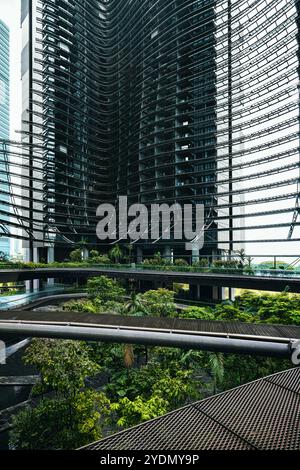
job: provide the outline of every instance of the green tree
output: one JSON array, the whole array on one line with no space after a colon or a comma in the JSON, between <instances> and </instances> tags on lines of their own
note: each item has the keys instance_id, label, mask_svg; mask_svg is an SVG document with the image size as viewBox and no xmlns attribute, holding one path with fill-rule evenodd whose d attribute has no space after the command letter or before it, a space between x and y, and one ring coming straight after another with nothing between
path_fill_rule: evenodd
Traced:
<instances>
[{"instance_id":1,"label":"green tree","mask_svg":"<svg viewBox=\"0 0 300 470\"><path fill-rule=\"evenodd\" d=\"M102 427L106 424L110 410L110 403L104 394L86 388L85 383L86 378L94 375L100 371L100 367L90 357L91 349L85 343L77 341L42 339L34 339L26 351L24 359L26 364L34 365L41 373L41 384L35 386L35 392L43 393L51 391L51 398L43 398L34 408L21 411L13 420L13 430L10 437L13 448L24 449L66 449L75 448L102 437Z\"/></svg>"},{"instance_id":2,"label":"green tree","mask_svg":"<svg viewBox=\"0 0 300 470\"><path fill-rule=\"evenodd\" d=\"M120 246L121 245L116 244L110 251L109 254L110 258L116 263L118 263L123 259L124 255L122 250Z\"/></svg>"},{"instance_id":3,"label":"green tree","mask_svg":"<svg viewBox=\"0 0 300 470\"><path fill-rule=\"evenodd\" d=\"M246 254L245 249L240 249L242 250L238 250L237 253L239 260L239 267L244 267L246 259Z\"/></svg>"},{"instance_id":4,"label":"green tree","mask_svg":"<svg viewBox=\"0 0 300 470\"><path fill-rule=\"evenodd\" d=\"M100 366L91 360L89 356L90 349L84 342L69 340L39 339L35 338L27 349L24 356L24 360L25 364L32 365L38 369L41 375L41 384L37 385L38 392L41 386L43 391L50 389L54 389L58 396L67 397L74 396L85 385L84 381L86 377L94 375L101 370Z\"/></svg>"},{"instance_id":5,"label":"green tree","mask_svg":"<svg viewBox=\"0 0 300 470\"><path fill-rule=\"evenodd\" d=\"M265 357L257 357L249 355L244 355L226 354L224 357L224 370L223 389L229 389L240 385L277 372L288 369L292 366L289 360L278 359Z\"/></svg>"},{"instance_id":6,"label":"green tree","mask_svg":"<svg viewBox=\"0 0 300 470\"><path fill-rule=\"evenodd\" d=\"M132 426L146 420L154 418L185 404L186 402L191 401L198 395L196 383L191 376L193 371L187 370L177 370L174 374L168 369L163 368L158 364L153 363L143 367L139 370L118 378L122 388L116 387L116 395L121 397L118 401L112 405L112 409L116 411L118 416L117 421L118 425L124 427ZM126 396L122 395L126 393Z\"/></svg>"},{"instance_id":7,"label":"green tree","mask_svg":"<svg viewBox=\"0 0 300 470\"><path fill-rule=\"evenodd\" d=\"M146 399L138 395L134 400L130 400L126 397L123 398L118 402L111 405L112 411L116 411L118 416L117 421L118 426L126 428L136 425L140 423L157 417L162 415L166 413L168 409L168 403L162 398L156 396Z\"/></svg>"},{"instance_id":8,"label":"green tree","mask_svg":"<svg viewBox=\"0 0 300 470\"><path fill-rule=\"evenodd\" d=\"M220 304L218 305L217 305L214 311L217 320L230 321L235 321L250 322L254 320L254 316L248 313L242 311L237 308L234 305Z\"/></svg>"},{"instance_id":9,"label":"green tree","mask_svg":"<svg viewBox=\"0 0 300 470\"><path fill-rule=\"evenodd\" d=\"M197 390L195 381L191 380L192 370L178 370L176 375L172 376L168 370L167 370L162 378L155 383L152 388L153 396L163 398L168 404L168 411L173 409L182 405L187 401L192 401L197 395Z\"/></svg>"},{"instance_id":10,"label":"green tree","mask_svg":"<svg viewBox=\"0 0 300 470\"><path fill-rule=\"evenodd\" d=\"M23 410L14 417L12 423L12 429L10 433L10 444L15 449L33 450L54 449L75 449L81 446L85 445L102 437L102 428L108 423L108 419L110 412L110 403L103 393L96 392L92 390L86 390L78 393L73 399L51 398L43 398L36 407Z\"/></svg>"},{"instance_id":11,"label":"green tree","mask_svg":"<svg viewBox=\"0 0 300 470\"><path fill-rule=\"evenodd\" d=\"M296 321L297 322L299 307L300 303L299 296L293 295L287 292L283 292L278 295L269 295L262 298L261 306L258 310L258 314L261 321L265 323L292 324Z\"/></svg>"},{"instance_id":12,"label":"green tree","mask_svg":"<svg viewBox=\"0 0 300 470\"><path fill-rule=\"evenodd\" d=\"M147 306L147 300L145 299L143 294L136 294L135 292L131 292L130 297L123 305L123 314L127 315L138 316L142 316L147 314L146 308Z\"/></svg>"},{"instance_id":13,"label":"green tree","mask_svg":"<svg viewBox=\"0 0 300 470\"><path fill-rule=\"evenodd\" d=\"M284 261L278 260L274 260L272 261L266 261L262 262L257 266L261 269L266 270L280 269L285 270L289 269L290 270L294 270L294 268L288 263Z\"/></svg>"},{"instance_id":14,"label":"green tree","mask_svg":"<svg viewBox=\"0 0 300 470\"><path fill-rule=\"evenodd\" d=\"M88 293L91 298L96 298L100 300L100 301L104 303L108 301L119 301L126 295L126 290L116 281L105 276L102 276L89 279L87 283L87 287Z\"/></svg>"},{"instance_id":15,"label":"green tree","mask_svg":"<svg viewBox=\"0 0 300 470\"><path fill-rule=\"evenodd\" d=\"M176 316L177 311L176 309L176 305L174 301L174 292L166 289L160 288L161 289L146 291L140 298L143 303L144 307L144 311L150 316L163 317L172 316Z\"/></svg>"},{"instance_id":16,"label":"green tree","mask_svg":"<svg viewBox=\"0 0 300 470\"><path fill-rule=\"evenodd\" d=\"M224 357L222 353L209 353L208 356L209 370L211 375L213 379L213 388L215 394L220 386L221 387L222 387L224 380L224 375L225 371L224 366Z\"/></svg>"},{"instance_id":17,"label":"green tree","mask_svg":"<svg viewBox=\"0 0 300 470\"><path fill-rule=\"evenodd\" d=\"M128 243L125 248L126 248L126 249L128 253L128 260L130 264L132 261L132 256L134 247L133 246L131 243Z\"/></svg>"},{"instance_id":18,"label":"green tree","mask_svg":"<svg viewBox=\"0 0 300 470\"><path fill-rule=\"evenodd\" d=\"M137 368L125 369L123 363L123 370L120 368L112 370L113 369L107 370L111 375L110 381L107 385L105 389L109 397L114 400L128 396L126 397L133 401L135 397L139 395L148 398L151 396L153 385L162 378L165 377L166 369L161 367L159 363L150 363Z\"/></svg>"},{"instance_id":19,"label":"green tree","mask_svg":"<svg viewBox=\"0 0 300 470\"><path fill-rule=\"evenodd\" d=\"M215 320L216 318L213 312L212 311L209 307L201 307L189 306L191 307L184 308L180 313L180 318L193 319L211 320Z\"/></svg>"},{"instance_id":20,"label":"green tree","mask_svg":"<svg viewBox=\"0 0 300 470\"><path fill-rule=\"evenodd\" d=\"M241 295L237 296L236 297L234 301L234 306L239 309L243 310L250 313L257 313L258 310L262 304L262 296L253 292L249 291L244 291Z\"/></svg>"},{"instance_id":21,"label":"green tree","mask_svg":"<svg viewBox=\"0 0 300 470\"><path fill-rule=\"evenodd\" d=\"M247 291L238 296L237 296L234 302L234 307L242 312L235 317L242 321L251 321L267 323L290 324L299 324L299 316L300 296L296 294L292 294L287 291L277 294L259 294ZM245 316L251 314L250 319ZM222 306L218 307L222 310Z\"/></svg>"},{"instance_id":22,"label":"green tree","mask_svg":"<svg viewBox=\"0 0 300 470\"><path fill-rule=\"evenodd\" d=\"M172 375L176 375L177 371L182 370L191 370L193 376L203 373L203 365L205 362L205 353L201 351L193 350L184 350L177 348L157 347L151 348L151 361L154 363L158 363L162 369L168 370Z\"/></svg>"}]
</instances>

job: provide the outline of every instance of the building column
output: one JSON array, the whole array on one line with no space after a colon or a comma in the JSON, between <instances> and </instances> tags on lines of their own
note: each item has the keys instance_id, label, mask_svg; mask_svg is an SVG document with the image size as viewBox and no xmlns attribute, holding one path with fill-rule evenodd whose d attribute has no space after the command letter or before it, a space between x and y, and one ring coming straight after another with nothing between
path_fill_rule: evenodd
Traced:
<instances>
[{"instance_id":1,"label":"building column","mask_svg":"<svg viewBox=\"0 0 300 470\"><path fill-rule=\"evenodd\" d=\"M221 287L221 288L217 286L213 286L212 289L212 299L216 301L224 300L225 299L225 295L224 288Z\"/></svg>"},{"instance_id":2,"label":"building column","mask_svg":"<svg viewBox=\"0 0 300 470\"><path fill-rule=\"evenodd\" d=\"M229 288L228 290L229 294L229 300L233 301L235 300L236 290L234 287L233 288Z\"/></svg>"},{"instance_id":3,"label":"building column","mask_svg":"<svg viewBox=\"0 0 300 470\"><path fill-rule=\"evenodd\" d=\"M199 248L193 248L192 251L192 263L198 262L199 260Z\"/></svg>"},{"instance_id":4,"label":"building column","mask_svg":"<svg viewBox=\"0 0 300 470\"><path fill-rule=\"evenodd\" d=\"M82 258L83 260L87 260L89 257L89 253L88 248L84 246L82 249Z\"/></svg>"},{"instance_id":5,"label":"building column","mask_svg":"<svg viewBox=\"0 0 300 470\"><path fill-rule=\"evenodd\" d=\"M39 249L37 248L33 248L33 262L35 263L39 263ZM34 290L38 290L40 287L40 280L38 279L34 279L33 282L33 288Z\"/></svg>"},{"instance_id":6,"label":"building column","mask_svg":"<svg viewBox=\"0 0 300 470\"><path fill-rule=\"evenodd\" d=\"M137 263L139 264L143 262L143 251L141 247L137 247L136 255L137 257Z\"/></svg>"},{"instance_id":7,"label":"building column","mask_svg":"<svg viewBox=\"0 0 300 470\"><path fill-rule=\"evenodd\" d=\"M163 258L166 260L170 261L172 263L173 261L171 247L169 246L164 246L163 253Z\"/></svg>"},{"instance_id":8,"label":"building column","mask_svg":"<svg viewBox=\"0 0 300 470\"><path fill-rule=\"evenodd\" d=\"M30 280L26 280L25 283L25 292L31 292L32 290L33 285L33 281ZM28 248L24 248L24 262L28 262L31 261L30 258L30 249Z\"/></svg>"},{"instance_id":9,"label":"building column","mask_svg":"<svg viewBox=\"0 0 300 470\"><path fill-rule=\"evenodd\" d=\"M47 262L48 264L53 262L55 261L54 252L54 248L53 246L49 246L48 248L47 246ZM48 278L47 280L47 284L48 286L52 286L54 283L54 278Z\"/></svg>"},{"instance_id":10,"label":"building column","mask_svg":"<svg viewBox=\"0 0 300 470\"><path fill-rule=\"evenodd\" d=\"M190 284L189 287L189 299L192 300L196 301L201 300L201 286L198 284Z\"/></svg>"}]
</instances>

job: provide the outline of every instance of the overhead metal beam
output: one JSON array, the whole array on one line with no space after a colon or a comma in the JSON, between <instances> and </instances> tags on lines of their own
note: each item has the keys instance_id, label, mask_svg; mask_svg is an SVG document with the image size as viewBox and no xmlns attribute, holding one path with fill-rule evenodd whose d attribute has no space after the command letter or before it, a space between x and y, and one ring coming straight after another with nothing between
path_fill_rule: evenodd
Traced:
<instances>
[{"instance_id":1,"label":"overhead metal beam","mask_svg":"<svg viewBox=\"0 0 300 470\"><path fill-rule=\"evenodd\" d=\"M44 324L16 322L6 322L0 321L0 333L6 335L13 335L54 338L105 342L112 343L122 343L172 347L217 352L254 355L287 358L291 357L293 341L289 340L283 341L258 340L244 339L204 336L200 334L174 333L172 331L164 332L154 330L128 329L78 326L70 325Z\"/></svg>"}]
</instances>

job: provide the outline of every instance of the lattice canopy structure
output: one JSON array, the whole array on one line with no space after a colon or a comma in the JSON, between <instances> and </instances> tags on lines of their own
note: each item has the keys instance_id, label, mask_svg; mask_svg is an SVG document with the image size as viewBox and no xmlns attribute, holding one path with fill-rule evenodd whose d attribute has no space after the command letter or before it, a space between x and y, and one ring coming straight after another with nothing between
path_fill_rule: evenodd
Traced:
<instances>
[{"instance_id":1,"label":"lattice canopy structure","mask_svg":"<svg viewBox=\"0 0 300 470\"><path fill-rule=\"evenodd\" d=\"M300 390L299 385L300 367L269 376L197 402L142 424L118 433L86 446L82 450L227 450L300 450L300 424L299 420L300 402Z\"/></svg>"}]
</instances>

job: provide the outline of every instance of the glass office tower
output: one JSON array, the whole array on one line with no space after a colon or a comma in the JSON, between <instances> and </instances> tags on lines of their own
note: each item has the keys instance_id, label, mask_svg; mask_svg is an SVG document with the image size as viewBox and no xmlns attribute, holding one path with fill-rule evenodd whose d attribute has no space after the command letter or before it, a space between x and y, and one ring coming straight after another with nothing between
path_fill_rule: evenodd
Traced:
<instances>
[{"instance_id":1,"label":"glass office tower","mask_svg":"<svg viewBox=\"0 0 300 470\"><path fill-rule=\"evenodd\" d=\"M0 218L0 251L8 255L10 251L10 242L8 237L6 236L8 228L6 222L9 218L9 197L8 174L8 155L6 145L3 140L9 140L9 30L5 23L0 20L0 140L1 151L2 149L6 150L0 154L0 187L1 191Z\"/></svg>"}]
</instances>

